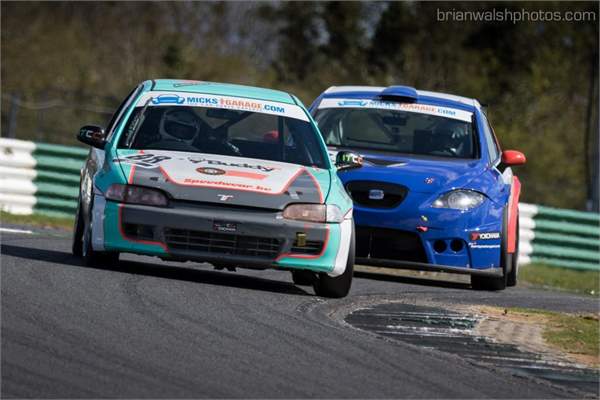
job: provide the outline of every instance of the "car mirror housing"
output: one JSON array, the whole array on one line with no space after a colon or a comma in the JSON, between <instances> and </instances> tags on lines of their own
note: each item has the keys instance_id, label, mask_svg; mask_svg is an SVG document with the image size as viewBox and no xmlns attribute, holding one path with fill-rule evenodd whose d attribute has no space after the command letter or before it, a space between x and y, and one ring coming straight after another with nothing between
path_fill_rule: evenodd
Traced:
<instances>
[{"instance_id":1,"label":"car mirror housing","mask_svg":"<svg viewBox=\"0 0 600 400\"><path fill-rule=\"evenodd\" d=\"M526 159L525 155L521 152L516 150L506 150L502 152L502 162L504 165L511 166L522 165L526 163Z\"/></svg>"},{"instance_id":2,"label":"car mirror housing","mask_svg":"<svg viewBox=\"0 0 600 400\"><path fill-rule=\"evenodd\" d=\"M89 145L99 149L104 149L106 142L106 137L104 129L102 127L94 125L84 125L79 131L77 135L77 139L81 142Z\"/></svg>"},{"instance_id":3,"label":"car mirror housing","mask_svg":"<svg viewBox=\"0 0 600 400\"><path fill-rule=\"evenodd\" d=\"M349 169L358 168L362 167L363 163L363 157L356 153L348 151L339 151L336 156L335 166L336 166L338 170L344 170Z\"/></svg>"}]
</instances>

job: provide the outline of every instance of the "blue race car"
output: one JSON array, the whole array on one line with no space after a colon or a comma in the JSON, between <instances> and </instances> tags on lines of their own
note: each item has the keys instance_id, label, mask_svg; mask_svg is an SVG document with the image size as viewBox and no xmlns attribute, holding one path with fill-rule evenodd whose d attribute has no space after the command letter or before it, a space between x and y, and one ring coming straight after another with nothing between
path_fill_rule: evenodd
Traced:
<instances>
[{"instance_id":1,"label":"blue race car","mask_svg":"<svg viewBox=\"0 0 600 400\"><path fill-rule=\"evenodd\" d=\"M374 87L345 86L329 88L316 99L310 108L333 158L341 151L359 153L363 158L363 168L341 170L338 174L355 203L354 214L356 229L356 262L360 264L411 269L454 272L470 274L473 289L499 290L516 285L518 264L518 204L521 185L510 166L526 163L525 155L513 150L502 151L481 105L477 100L448 94L416 90L406 86Z\"/></svg>"}]
</instances>

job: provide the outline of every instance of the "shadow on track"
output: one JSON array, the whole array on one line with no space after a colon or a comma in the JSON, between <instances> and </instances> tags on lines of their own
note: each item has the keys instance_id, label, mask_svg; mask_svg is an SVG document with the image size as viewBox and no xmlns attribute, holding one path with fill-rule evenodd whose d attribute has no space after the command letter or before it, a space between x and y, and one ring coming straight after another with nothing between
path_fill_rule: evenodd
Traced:
<instances>
[{"instance_id":1,"label":"shadow on track","mask_svg":"<svg viewBox=\"0 0 600 400\"><path fill-rule=\"evenodd\" d=\"M359 278L389 282L395 282L407 284L431 287L436 287L454 289L471 289L470 284L466 283L447 281L436 280L432 279L392 275L377 273L364 272L354 271L354 278Z\"/></svg>"},{"instance_id":2,"label":"shadow on track","mask_svg":"<svg viewBox=\"0 0 600 400\"><path fill-rule=\"evenodd\" d=\"M77 267L112 271L160 278L231 287L296 295L309 295L309 293L290 283L238 274L196 269L174 266L170 266L132 261L120 261L117 266L107 267L85 267L80 259L67 252L43 249L36 249L6 244L1 244L1 254L14 257L51 263L44 265L59 264Z\"/></svg>"}]
</instances>

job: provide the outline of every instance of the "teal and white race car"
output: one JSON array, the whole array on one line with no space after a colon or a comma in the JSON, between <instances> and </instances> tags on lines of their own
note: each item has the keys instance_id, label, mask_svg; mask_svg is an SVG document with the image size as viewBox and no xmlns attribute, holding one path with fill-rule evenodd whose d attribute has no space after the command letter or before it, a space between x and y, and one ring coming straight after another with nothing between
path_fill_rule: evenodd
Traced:
<instances>
[{"instance_id":1,"label":"teal and white race car","mask_svg":"<svg viewBox=\"0 0 600 400\"><path fill-rule=\"evenodd\" d=\"M360 160L351 153L339 153L337 167L329 160L326 147L311 116L296 97L285 92L246 86L197 81L167 80L150 80L142 83L131 92L117 110L106 128L91 125L82 127L77 138L92 147L81 173L80 194L73 240L73 254L81 256L87 265L103 266L118 262L119 253L131 253L156 256L166 260L209 262L219 269L251 268L258 269L272 268L291 271L295 284L312 284L319 296L344 297L351 287L354 256L354 230L352 202L337 176L337 168L360 167Z\"/></svg>"}]
</instances>

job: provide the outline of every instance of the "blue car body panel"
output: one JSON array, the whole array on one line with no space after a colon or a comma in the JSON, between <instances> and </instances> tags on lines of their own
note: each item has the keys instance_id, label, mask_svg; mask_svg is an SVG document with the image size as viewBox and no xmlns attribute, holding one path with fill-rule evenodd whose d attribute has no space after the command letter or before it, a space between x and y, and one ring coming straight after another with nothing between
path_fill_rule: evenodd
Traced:
<instances>
[{"instance_id":1,"label":"blue car body panel","mask_svg":"<svg viewBox=\"0 0 600 400\"><path fill-rule=\"evenodd\" d=\"M456 159L445 157L424 156L357 149L350 147L329 147L331 157L338 150L349 150L360 153L365 160L362 168L338 171L338 175L345 185L357 181L367 181L402 185L408 188L408 193L402 202L394 208L374 208L355 203L354 212L355 223L357 227L398 231L416 235L422 246L428 264L478 270L500 267L502 237L483 240L473 240L473 232L491 232L503 234L503 218L510 202L512 182L512 172L508 167L502 172L498 169L499 159L491 160L488 152L484 128L483 112L480 105L476 100L450 95L406 89L400 87L397 91L400 97L406 92L407 101L419 104L448 107L472 113L480 150L477 159ZM368 101L380 99L389 88L373 87L341 87L329 89L318 97L309 108L314 118L323 99L342 99L346 106L361 107ZM486 196L486 200L479 206L466 211L432 207L432 203L441 195L455 189L465 189L480 192ZM434 244L441 241L446 244L444 251L436 251ZM453 241L460 241L462 245L460 251L452 251Z\"/></svg>"}]
</instances>

